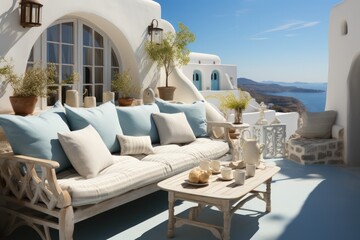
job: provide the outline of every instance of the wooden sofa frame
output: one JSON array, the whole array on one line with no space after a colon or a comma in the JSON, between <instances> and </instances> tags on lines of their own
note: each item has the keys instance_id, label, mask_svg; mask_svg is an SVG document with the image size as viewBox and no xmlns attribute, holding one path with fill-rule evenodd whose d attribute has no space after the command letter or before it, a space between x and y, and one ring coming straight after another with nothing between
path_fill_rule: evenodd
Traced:
<instances>
[{"instance_id":1,"label":"wooden sofa frame","mask_svg":"<svg viewBox=\"0 0 360 240\"><path fill-rule=\"evenodd\" d=\"M92 217L96 215L152 193L159 190L157 183L150 184L98 203L74 208L71 204L71 196L66 190L62 190L58 183L55 169L59 167L59 163L55 161L47 160L20 155L15 155L11 152L0 154L0 212L5 213L6 217L1 217L7 221L4 226L0 226L0 237L9 235L16 229L21 226L26 225L34 229L40 236L44 240L51 240L49 228L58 229L60 240L68 240L73 239L74 225L79 222ZM230 125L213 122L208 124L209 129L216 127L223 127L228 134ZM231 156L225 156L225 160L230 160ZM40 174L37 173L40 166ZM223 135L219 137L228 138Z\"/></svg>"}]
</instances>

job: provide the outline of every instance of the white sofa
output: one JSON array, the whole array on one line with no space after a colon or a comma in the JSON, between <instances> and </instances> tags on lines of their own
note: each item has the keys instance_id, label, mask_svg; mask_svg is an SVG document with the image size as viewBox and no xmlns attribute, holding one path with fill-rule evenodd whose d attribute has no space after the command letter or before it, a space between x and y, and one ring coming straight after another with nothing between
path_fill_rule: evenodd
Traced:
<instances>
[{"instance_id":1,"label":"white sofa","mask_svg":"<svg viewBox=\"0 0 360 240\"><path fill-rule=\"evenodd\" d=\"M185 144L171 144L161 145L157 143L153 143L154 154L120 155L116 153L112 154L112 164L100 171L95 177L85 178L72 167L56 172L60 165L58 161L43 159L32 156L14 154L10 152L0 154L0 211L5 212L9 217L8 225L2 230L2 235L8 235L20 225L25 224L35 229L43 239L50 239L49 228L59 229L59 239L72 239L75 223L79 222L98 214L158 190L157 183L162 180L180 172L193 168L203 159L230 159L228 144L221 140L215 140L203 136ZM13 122L30 120L38 117L27 117L19 119L15 116L0 116L0 122L13 148L18 152L18 146L12 143L15 133L8 127L9 123L13 129ZM28 130L34 135L33 129L37 127L34 122L34 127ZM193 108L192 105L181 105L185 107ZM52 124L48 121L42 125L46 128L47 123ZM57 110L47 114L57 114ZM108 121L108 115L103 121ZM52 131L49 129L42 129L46 131ZM80 111L88 111L84 109Z\"/></svg>"}]
</instances>

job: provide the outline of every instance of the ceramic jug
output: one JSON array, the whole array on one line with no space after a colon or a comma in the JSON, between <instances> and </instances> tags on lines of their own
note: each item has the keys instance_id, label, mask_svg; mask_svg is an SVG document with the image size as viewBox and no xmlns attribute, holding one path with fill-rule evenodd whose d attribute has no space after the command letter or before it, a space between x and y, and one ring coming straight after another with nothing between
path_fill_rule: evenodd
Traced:
<instances>
[{"instance_id":1,"label":"ceramic jug","mask_svg":"<svg viewBox=\"0 0 360 240\"><path fill-rule=\"evenodd\" d=\"M260 144L258 143L256 138L246 138L244 134L242 134L243 147L242 152L243 150L243 159L246 164L255 164L257 167L260 163L261 155L263 151L265 146L264 144Z\"/></svg>"}]
</instances>

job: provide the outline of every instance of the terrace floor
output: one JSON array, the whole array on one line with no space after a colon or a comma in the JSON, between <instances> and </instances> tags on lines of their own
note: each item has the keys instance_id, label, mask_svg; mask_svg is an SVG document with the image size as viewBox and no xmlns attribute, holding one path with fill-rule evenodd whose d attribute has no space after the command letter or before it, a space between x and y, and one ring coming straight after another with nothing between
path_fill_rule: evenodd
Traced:
<instances>
[{"instance_id":1,"label":"terrace floor","mask_svg":"<svg viewBox=\"0 0 360 240\"><path fill-rule=\"evenodd\" d=\"M286 159L272 159L281 168L281 172L273 178L272 191L272 213L265 213L265 203L257 199L248 202L232 217L231 239L256 239L262 240L281 239L285 240L308 239L359 239L360 231L360 208L357 204L360 200L360 168L353 168L341 166L315 165L303 166ZM159 191L152 194L79 223L75 225L74 240L100 240L104 239L119 240L139 239L144 240L160 240L167 239L167 192ZM215 238L209 231L185 225L175 229L175 239L184 240L206 239L210 240ZM215 208L208 208L201 211L200 218L212 223L222 224L222 215ZM21 227L7 239L16 240L30 239L32 240L39 239L32 229L25 227ZM187 202L177 202L176 213L187 214L187 209L194 204ZM53 239L58 239L57 231L52 232Z\"/></svg>"}]
</instances>

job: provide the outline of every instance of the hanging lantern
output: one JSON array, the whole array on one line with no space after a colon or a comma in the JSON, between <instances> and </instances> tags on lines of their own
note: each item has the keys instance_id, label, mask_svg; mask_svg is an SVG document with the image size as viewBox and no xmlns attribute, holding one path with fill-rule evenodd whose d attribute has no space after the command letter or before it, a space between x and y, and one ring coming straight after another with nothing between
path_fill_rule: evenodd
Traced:
<instances>
[{"instance_id":1,"label":"hanging lantern","mask_svg":"<svg viewBox=\"0 0 360 240\"><path fill-rule=\"evenodd\" d=\"M41 26L41 9L43 5L38 2L39 1L33 0L22 0L20 3L20 13L21 11L20 22L21 26L26 27L34 27Z\"/></svg>"}]
</instances>

